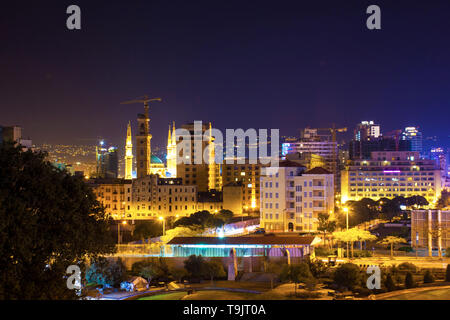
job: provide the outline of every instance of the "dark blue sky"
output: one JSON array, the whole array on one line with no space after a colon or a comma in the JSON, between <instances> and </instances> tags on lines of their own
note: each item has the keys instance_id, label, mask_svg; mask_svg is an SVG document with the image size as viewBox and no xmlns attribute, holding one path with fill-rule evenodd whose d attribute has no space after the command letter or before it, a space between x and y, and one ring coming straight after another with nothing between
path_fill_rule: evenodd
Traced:
<instances>
[{"instance_id":1,"label":"dark blue sky","mask_svg":"<svg viewBox=\"0 0 450 320\"><path fill-rule=\"evenodd\" d=\"M119 145L124 142L127 122L136 118L141 105L120 105L121 101L132 99L147 93L164 98L162 102L151 107L151 129L156 146L165 143L168 125L174 120L179 124L194 120L212 121L216 128L279 128L282 134L293 135L303 126L329 126L333 123L353 129L360 120L376 120L384 132L410 125L420 126L425 136L437 135L443 138L449 136L450 94L450 1L348 1L243 1L86 1L72 0L68 1L31 1L5 5L0 8L0 125L20 124L36 143L94 143L95 138L102 136ZM80 5L82 12L82 31L66 30L66 7L71 4ZM382 12L382 30L371 31L366 28L366 7L371 4L380 5Z\"/></svg>"}]
</instances>

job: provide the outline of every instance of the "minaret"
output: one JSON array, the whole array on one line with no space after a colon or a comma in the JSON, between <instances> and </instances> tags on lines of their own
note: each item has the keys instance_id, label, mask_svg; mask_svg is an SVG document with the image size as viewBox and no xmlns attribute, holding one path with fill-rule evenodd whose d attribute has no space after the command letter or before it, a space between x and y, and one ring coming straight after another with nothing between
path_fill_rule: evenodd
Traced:
<instances>
[{"instance_id":1,"label":"minaret","mask_svg":"<svg viewBox=\"0 0 450 320\"><path fill-rule=\"evenodd\" d=\"M171 177L176 177L177 170L176 165L176 137L175 128L175 124L173 121L172 135L171 133L171 129L169 124L169 128L167 146L167 170L171 175Z\"/></svg>"},{"instance_id":2,"label":"minaret","mask_svg":"<svg viewBox=\"0 0 450 320\"><path fill-rule=\"evenodd\" d=\"M132 179L132 166L133 162L132 143L131 123L129 121L127 129L127 135L125 149L125 179Z\"/></svg>"}]
</instances>

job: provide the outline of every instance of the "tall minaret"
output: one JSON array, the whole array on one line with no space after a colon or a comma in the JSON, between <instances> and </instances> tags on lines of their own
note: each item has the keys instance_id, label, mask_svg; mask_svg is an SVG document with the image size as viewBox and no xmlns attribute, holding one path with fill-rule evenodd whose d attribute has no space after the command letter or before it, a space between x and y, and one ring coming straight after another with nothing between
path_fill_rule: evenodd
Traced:
<instances>
[{"instance_id":1,"label":"tall minaret","mask_svg":"<svg viewBox=\"0 0 450 320\"><path fill-rule=\"evenodd\" d=\"M175 128L175 124L173 121L172 134L171 133L171 129L169 124L169 128L167 146L167 171L170 173L171 177L176 177L177 172L176 163L176 137Z\"/></svg>"},{"instance_id":2,"label":"tall minaret","mask_svg":"<svg viewBox=\"0 0 450 320\"><path fill-rule=\"evenodd\" d=\"M132 179L132 166L133 162L132 143L131 124L129 121L127 129L127 135L125 149L125 179Z\"/></svg>"}]
</instances>

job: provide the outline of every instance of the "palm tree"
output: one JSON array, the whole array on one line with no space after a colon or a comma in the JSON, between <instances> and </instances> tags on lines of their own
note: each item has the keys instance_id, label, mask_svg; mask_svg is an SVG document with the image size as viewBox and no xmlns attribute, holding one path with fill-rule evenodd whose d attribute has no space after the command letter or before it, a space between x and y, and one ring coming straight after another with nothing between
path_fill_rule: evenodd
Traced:
<instances>
[{"instance_id":1,"label":"palm tree","mask_svg":"<svg viewBox=\"0 0 450 320\"><path fill-rule=\"evenodd\" d=\"M388 236L379 242L380 244L385 245L390 245L391 256L391 260L393 258L394 254L393 250L394 244L401 243L405 242L405 239L398 237L392 236Z\"/></svg>"}]
</instances>

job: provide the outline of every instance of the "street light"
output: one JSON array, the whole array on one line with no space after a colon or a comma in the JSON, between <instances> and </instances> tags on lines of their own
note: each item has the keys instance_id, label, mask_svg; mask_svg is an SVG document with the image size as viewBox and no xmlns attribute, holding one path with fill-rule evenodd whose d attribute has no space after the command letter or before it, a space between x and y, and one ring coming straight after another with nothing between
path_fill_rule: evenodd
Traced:
<instances>
[{"instance_id":1,"label":"street light","mask_svg":"<svg viewBox=\"0 0 450 320\"><path fill-rule=\"evenodd\" d=\"M118 223L118 244L120 244L120 223ZM122 224L125 225L127 224L127 221L124 220L123 222L122 220Z\"/></svg>"},{"instance_id":2,"label":"street light","mask_svg":"<svg viewBox=\"0 0 450 320\"><path fill-rule=\"evenodd\" d=\"M343 209L346 214L346 227L347 231L349 229L349 225L348 216L349 211L348 207L344 207Z\"/></svg>"},{"instance_id":3,"label":"street light","mask_svg":"<svg viewBox=\"0 0 450 320\"><path fill-rule=\"evenodd\" d=\"M349 226L348 215L349 211L348 207L344 207L343 209L346 214L346 229L348 232ZM347 253L347 258L349 258L349 243L347 240L346 244L347 250L346 249Z\"/></svg>"},{"instance_id":4,"label":"street light","mask_svg":"<svg viewBox=\"0 0 450 320\"><path fill-rule=\"evenodd\" d=\"M165 236L165 219L161 216L160 215L159 220L162 221L163 227L163 236Z\"/></svg>"}]
</instances>

